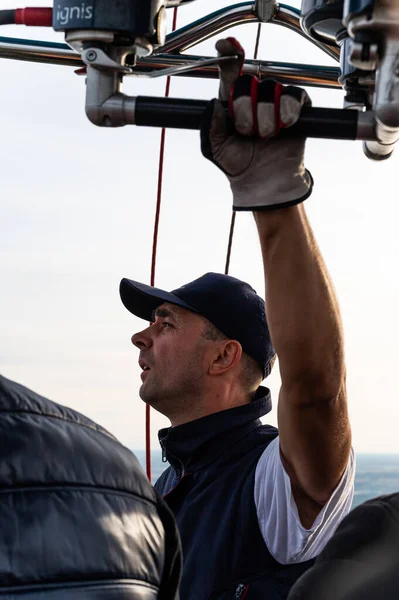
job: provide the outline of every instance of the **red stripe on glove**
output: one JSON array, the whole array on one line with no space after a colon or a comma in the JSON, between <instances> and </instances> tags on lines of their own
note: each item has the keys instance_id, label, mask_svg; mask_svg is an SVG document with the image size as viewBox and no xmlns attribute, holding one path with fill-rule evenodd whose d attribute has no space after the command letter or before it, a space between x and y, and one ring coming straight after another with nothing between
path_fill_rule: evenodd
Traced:
<instances>
[{"instance_id":1,"label":"red stripe on glove","mask_svg":"<svg viewBox=\"0 0 399 600\"><path fill-rule=\"evenodd\" d=\"M242 75L243 71L243 67L245 59L245 51L241 45L237 40L236 38L232 37L228 37L227 40L229 42L237 49L239 53L242 53L242 56L241 67L239 75Z\"/></svg>"},{"instance_id":2,"label":"red stripe on glove","mask_svg":"<svg viewBox=\"0 0 399 600\"><path fill-rule=\"evenodd\" d=\"M280 101L283 88L282 84L278 83L277 82L275 86L274 99L274 104L275 118L276 128L275 132L276 136L279 133L280 129L284 127L285 125L283 121L281 120L280 109Z\"/></svg>"}]
</instances>

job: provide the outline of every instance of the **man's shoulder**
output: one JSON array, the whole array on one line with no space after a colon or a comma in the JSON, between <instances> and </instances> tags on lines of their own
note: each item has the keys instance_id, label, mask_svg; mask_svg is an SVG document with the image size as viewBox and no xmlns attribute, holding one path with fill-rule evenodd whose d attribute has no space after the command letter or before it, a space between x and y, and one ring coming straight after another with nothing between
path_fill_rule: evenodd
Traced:
<instances>
[{"instance_id":1,"label":"man's shoulder","mask_svg":"<svg viewBox=\"0 0 399 600\"><path fill-rule=\"evenodd\" d=\"M277 428L271 425L267 424L262 424L258 427L257 427L254 433L255 438L257 438L260 446L264 449L268 447L270 443L278 437L279 433Z\"/></svg>"},{"instance_id":2,"label":"man's shoulder","mask_svg":"<svg viewBox=\"0 0 399 600\"><path fill-rule=\"evenodd\" d=\"M277 428L269 424L261 424L259 428L258 429L264 434L262 435L266 435L272 439L273 439L278 436L279 433Z\"/></svg>"}]
</instances>

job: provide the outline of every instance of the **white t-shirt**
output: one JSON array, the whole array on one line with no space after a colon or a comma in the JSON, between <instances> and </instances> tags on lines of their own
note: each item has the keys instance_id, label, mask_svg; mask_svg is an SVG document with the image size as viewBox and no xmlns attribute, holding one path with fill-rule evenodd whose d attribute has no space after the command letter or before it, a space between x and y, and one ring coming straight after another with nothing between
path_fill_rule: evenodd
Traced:
<instances>
[{"instance_id":1,"label":"white t-shirt","mask_svg":"<svg viewBox=\"0 0 399 600\"><path fill-rule=\"evenodd\" d=\"M257 465L255 476L255 501L260 529L268 549L274 558L281 564L290 564L304 562L318 555L331 537L341 521L348 513L351 507L354 493L355 462L354 453L352 448L346 471L327 504L323 508L310 529L306 529L301 523L293 496L289 477L282 464L278 437L271 442L263 453Z\"/></svg>"}]
</instances>

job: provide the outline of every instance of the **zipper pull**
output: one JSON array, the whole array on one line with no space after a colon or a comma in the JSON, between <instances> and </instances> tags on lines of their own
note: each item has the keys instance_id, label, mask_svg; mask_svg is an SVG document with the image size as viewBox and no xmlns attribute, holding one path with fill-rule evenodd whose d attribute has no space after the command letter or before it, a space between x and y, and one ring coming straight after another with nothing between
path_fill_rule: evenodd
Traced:
<instances>
[{"instance_id":1,"label":"zipper pull","mask_svg":"<svg viewBox=\"0 0 399 600\"><path fill-rule=\"evenodd\" d=\"M243 584L239 584L236 589L235 593L234 600L243 600L246 595L246 591L247 592L249 588L249 584L245 585Z\"/></svg>"},{"instance_id":2,"label":"zipper pull","mask_svg":"<svg viewBox=\"0 0 399 600\"><path fill-rule=\"evenodd\" d=\"M164 447L162 445L162 462L164 463L168 462L167 460L166 451Z\"/></svg>"}]
</instances>

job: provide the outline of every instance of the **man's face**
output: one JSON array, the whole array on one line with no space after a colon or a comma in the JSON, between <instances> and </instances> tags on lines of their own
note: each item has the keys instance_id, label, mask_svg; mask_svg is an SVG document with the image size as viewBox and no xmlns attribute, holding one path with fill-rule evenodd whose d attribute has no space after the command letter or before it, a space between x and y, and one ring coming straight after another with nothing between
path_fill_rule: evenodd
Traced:
<instances>
[{"instance_id":1,"label":"man's face","mask_svg":"<svg viewBox=\"0 0 399 600\"><path fill-rule=\"evenodd\" d=\"M141 378L143 382L140 389L140 396L145 402L170 418L174 415L187 410L196 403L200 401L206 389L206 375L212 352L212 344L201 336L208 322L201 316L171 304L163 304L156 310L154 323L141 332L132 336L132 343L140 350L139 364L142 369Z\"/></svg>"}]
</instances>

